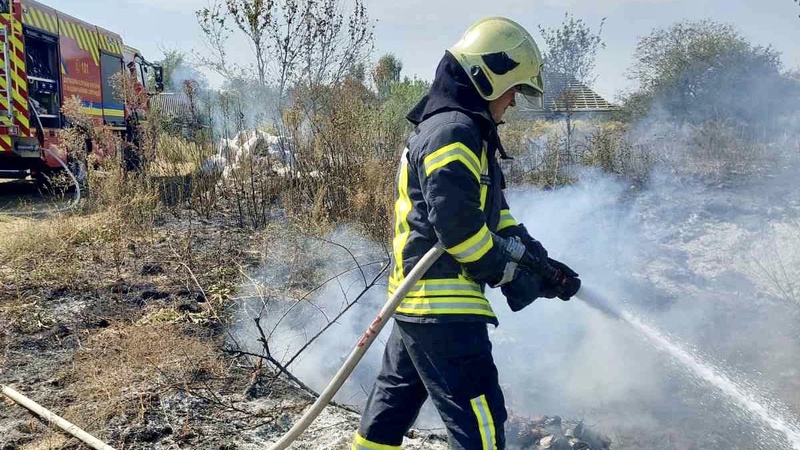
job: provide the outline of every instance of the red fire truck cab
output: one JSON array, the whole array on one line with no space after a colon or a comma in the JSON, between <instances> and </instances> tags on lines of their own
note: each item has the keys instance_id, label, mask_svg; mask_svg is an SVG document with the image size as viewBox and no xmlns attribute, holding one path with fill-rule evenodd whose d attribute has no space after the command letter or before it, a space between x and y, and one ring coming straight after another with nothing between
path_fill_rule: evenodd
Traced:
<instances>
[{"instance_id":1,"label":"red fire truck cab","mask_svg":"<svg viewBox=\"0 0 800 450\"><path fill-rule=\"evenodd\" d=\"M0 0L0 178L22 178L32 176L61 168L53 153L66 162L68 156L60 144L60 131L68 125L61 109L66 98L79 97L82 109L97 123L106 125L121 133L125 133L130 108L126 108L126 102L112 85L112 77L122 71L135 77L138 89L145 89L145 72L151 67L155 69L156 85L160 84L161 68L146 62L137 50L124 45L119 35L83 21L32 0Z\"/></svg>"}]
</instances>

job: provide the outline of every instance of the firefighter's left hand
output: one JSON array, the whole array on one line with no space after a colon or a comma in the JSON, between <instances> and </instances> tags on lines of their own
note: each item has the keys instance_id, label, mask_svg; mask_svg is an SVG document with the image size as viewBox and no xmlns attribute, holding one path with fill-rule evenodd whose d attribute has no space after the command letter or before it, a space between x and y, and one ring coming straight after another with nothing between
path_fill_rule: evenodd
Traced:
<instances>
[{"instance_id":1,"label":"firefighter's left hand","mask_svg":"<svg viewBox=\"0 0 800 450\"><path fill-rule=\"evenodd\" d=\"M543 280L542 287L542 296L549 298L557 297L564 301L570 300L578 291L581 285L581 281L578 274L565 264L548 257L549 264L558 271L558 279L554 280Z\"/></svg>"}]
</instances>

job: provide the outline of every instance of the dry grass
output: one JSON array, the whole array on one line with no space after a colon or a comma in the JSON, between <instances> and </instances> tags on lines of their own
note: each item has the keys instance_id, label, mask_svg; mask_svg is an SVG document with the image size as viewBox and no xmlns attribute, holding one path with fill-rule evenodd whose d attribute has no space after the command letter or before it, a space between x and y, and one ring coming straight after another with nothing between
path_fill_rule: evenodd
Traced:
<instances>
[{"instance_id":1,"label":"dry grass","mask_svg":"<svg viewBox=\"0 0 800 450\"><path fill-rule=\"evenodd\" d=\"M90 429L103 430L105 424L111 417L136 411L140 418L151 407L159 392L172 389L190 390L194 384L226 376L227 370L213 345L185 334L182 326L162 323L108 329L91 337L74 357L72 365L66 371L69 380L73 381L71 390L78 402L67 410L64 416L74 418L78 423L89 424Z\"/></svg>"},{"instance_id":2,"label":"dry grass","mask_svg":"<svg viewBox=\"0 0 800 450\"><path fill-rule=\"evenodd\" d=\"M124 226L119 214L107 210L81 215L59 214L36 220L27 220L21 219L5 223L0 238L0 258L4 263L0 274L8 280L52 282L69 285L92 274L85 273L86 263L85 258L99 252L105 253L109 249L116 249L120 243Z\"/></svg>"},{"instance_id":3,"label":"dry grass","mask_svg":"<svg viewBox=\"0 0 800 450\"><path fill-rule=\"evenodd\" d=\"M59 450L67 447L70 439L63 435L53 431L46 431L46 435L32 442L23 445L19 450Z\"/></svg>"}]
</instances>

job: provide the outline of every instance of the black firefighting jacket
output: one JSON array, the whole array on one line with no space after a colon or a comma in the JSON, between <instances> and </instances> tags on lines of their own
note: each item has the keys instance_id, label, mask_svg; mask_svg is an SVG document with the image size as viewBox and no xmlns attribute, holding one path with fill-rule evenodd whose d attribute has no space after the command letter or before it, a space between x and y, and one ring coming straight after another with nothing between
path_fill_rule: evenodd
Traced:
<instances>
[{"instance_id":1,"label":"black firefighting jacket","mask_svg":"<svg viewBox=\"0 0 800 450\"><path fill-rule=\"evenodd\" d=\"M484 293L485 285L501 279L507 261L492 235L508 236L526 232L511 215L503 194L504 178L495 154L499 152L504 156L495 124L488 110L488 102L480 97L455 59L448 52L440 63L430 91L406 117L416 126L402 154L397 179L393 249L393 267L389 279L390 296L426 252L439 241L447 251L415 285L397 309L396 320L416 322L474 321L497 324L496 316Z\"/></svg>"}]
</instances>

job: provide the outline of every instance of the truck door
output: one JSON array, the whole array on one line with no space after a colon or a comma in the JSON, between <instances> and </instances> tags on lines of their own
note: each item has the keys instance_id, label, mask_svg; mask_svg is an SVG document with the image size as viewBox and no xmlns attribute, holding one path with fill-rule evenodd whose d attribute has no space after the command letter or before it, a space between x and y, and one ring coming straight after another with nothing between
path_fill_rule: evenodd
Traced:
<instances>
[{"instance_id":1,"label":"truck door","mask_svg":"<svg viewBox=\"0 0 800 450\"><path fill-rule=\"evenodd\" d=\"M104 119L107 124L113 127L125 127L125 121L124 103L123 80L123 61L121 56L101 51L100 56L102 83L102 106Z\"/></svg>"}]
</instances>

